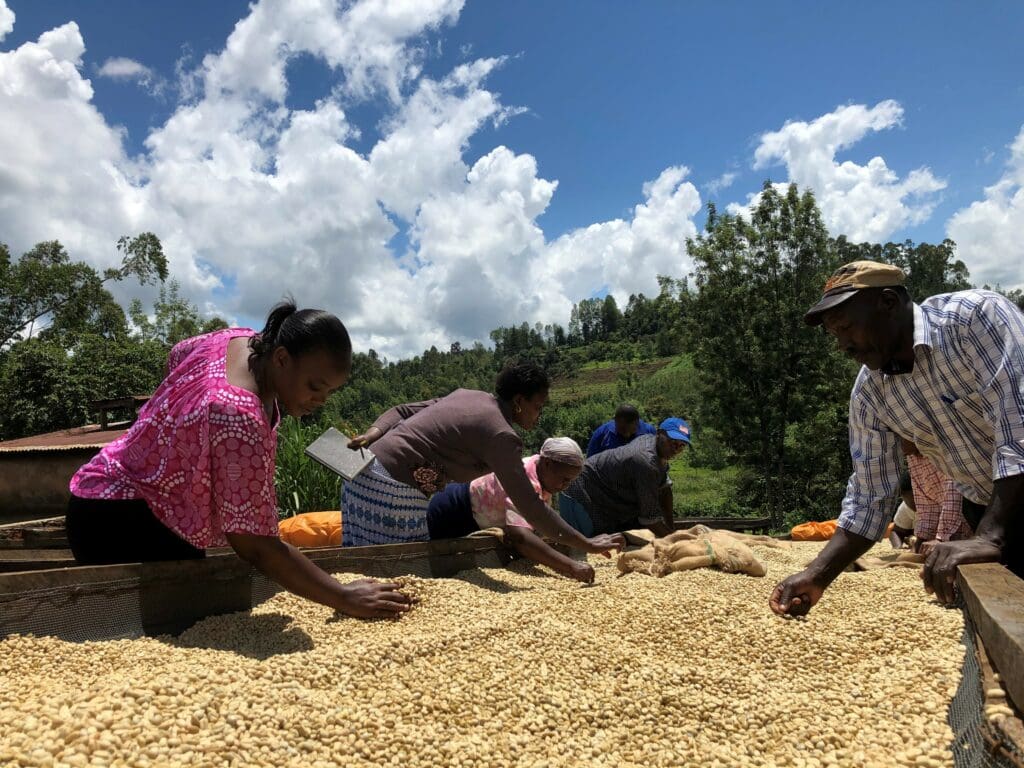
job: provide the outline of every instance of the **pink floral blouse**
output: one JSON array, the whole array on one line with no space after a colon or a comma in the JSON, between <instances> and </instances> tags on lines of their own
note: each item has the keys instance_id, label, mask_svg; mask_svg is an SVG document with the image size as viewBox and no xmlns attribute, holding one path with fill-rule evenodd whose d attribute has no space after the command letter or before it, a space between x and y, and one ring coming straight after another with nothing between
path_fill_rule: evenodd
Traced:
<instances>
[{"instance_id":1,"label":"pink floral blouse","mask_svg":"<svg viewBox=\"0 0 1024 768\"><path fill-rule=\"evenodd\" d=\"M469 489L473 516L480 529L510 525L529 528L533 528L517 511L494 473L472 480ZM534 455L523 459L524 470L538 495L545 504L551 504L551 495L543 490L537 476L537 466L540 456Z\"/></svg>"},{"instance_id":2,"label":"pink floral blouse","mask_svg":"<svg viewBox=\"0 0 1024 768\"><path fill-rule=\"evenodd\" d=\"M168 357L168 374L126 434L106 446L71 479L70 490L76 497L94 499L144 499L160 521L198 549L226 545L226 532L271 536L279 535L274 477L278 413L276 405L270 422L256 394L227 382L225 370L228 343L231 339L256 335L251 329L228 329L184 340L175 346Z\"/></svg>"}]
</instances>

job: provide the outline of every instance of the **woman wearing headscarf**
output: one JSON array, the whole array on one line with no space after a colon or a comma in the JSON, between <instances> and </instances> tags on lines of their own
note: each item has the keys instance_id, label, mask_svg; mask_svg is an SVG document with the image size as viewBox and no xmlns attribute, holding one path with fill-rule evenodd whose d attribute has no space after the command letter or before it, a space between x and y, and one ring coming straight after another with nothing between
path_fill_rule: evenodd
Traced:
<instances>
[{"instance_id":1,"label":"woman wearing headscarf","mask_svg":"<svg viewBox=\"0 0 1024 768\"><path fill-rule=\"evenodd\" d=\"M452 483L431 498L428 509L427 523L431 539L460 537L485 528L500 528L504 530L505 541L524 557L551 568L562 575L590 584L594 578L593 568L554 549L535 533L531 525L520 515L495 474L491 473L467 483ZM568 436L546 439L539 453L522 459L523 467L538 497L549 506L553 495L564 490L583 468L585 458L579 445Z\"/></svg>"},{"instance_id":2,"label":"woman wearing headscarf","mask_svg":"<svg viewBox=\"0 0 1024 768\"><path fill-rule=\"evenodd\" d=\"M560 544L589 553L606 554L625 545L621 535L585 536L568 524L539 497L522 464L523 442L515 428L534 429L547 398L550 382L545 370L531 363L508 364L497 376L494 393L459 388L444 398L396 406L380 416L370 429L348 442L351 449L371 446L376 459L363 472L345 484L342 496L343 522L343 547L429 540L427 517L429 499L451 482L465 483L494 472L519 514L543 535Z\"/></svg>"}]
</instances>

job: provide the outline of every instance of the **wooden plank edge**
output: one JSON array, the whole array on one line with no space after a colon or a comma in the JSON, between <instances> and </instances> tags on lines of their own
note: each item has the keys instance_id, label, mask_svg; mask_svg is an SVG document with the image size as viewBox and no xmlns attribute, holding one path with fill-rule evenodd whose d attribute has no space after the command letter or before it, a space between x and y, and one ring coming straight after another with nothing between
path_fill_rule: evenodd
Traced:
<instances>
[{"instance_id":1,"label":"wooden plank edge","mask_svg":"<svg viewBox=\"0 0 1024 768\"><path fill-rule=\"evenodd\" d=\"M960 566L958 573L958 586L968 613L994 667L999 673L1009 699L1019 710L1024 708L1024 581L998 563L983 563Z\"/></svg>"},{"instance_id":2,"label":"wooden plank edge","mask_svg":"<svg viewBox=\"0 0 1024 768\"><path fill-rule=\"evenodd\" d=\"M63 527L65 517L62 515L10 523L0 523L0 532L12 529L44 527L52 528L57 527Z\"/></svg>"},{"instance_id":3,"label":"wooden plank edge","mask_svg":"<svg viewBox=\"0 0 1024 768\"><path fill-rule=\"evenodd\" d=\"M92 584L107 584L118 581L144 579L148 581L163 580L232 579L248 574L252 567L240 559L228 548L208 552L206 559L194 560L53 568L0 574L0 599L33 590L73 587L87 587ZM476 537L360 547L328 547L303 549L304 554L326 571L358 570L359 564L377 560L399 560L415 558L443 558L494 550L507 551L507 547L495 537Z\"/></svg>"}]
</instances>

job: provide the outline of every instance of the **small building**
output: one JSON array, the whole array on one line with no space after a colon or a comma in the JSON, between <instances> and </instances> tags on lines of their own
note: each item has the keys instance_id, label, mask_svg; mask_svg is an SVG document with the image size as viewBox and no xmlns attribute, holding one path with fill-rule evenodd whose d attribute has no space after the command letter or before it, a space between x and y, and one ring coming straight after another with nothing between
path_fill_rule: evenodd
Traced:
<instances>
[{"instance_id":1,"label":"small building","mask_svg":"<svg viewBox=\"0 0 1024 768\"><path fill-rule=\"evenodd\" d=\"M150 399L148 394L92 401L90 408L98 417L99 423L0 442L0 524L45 518L64 514L70 494L69 483L75 472L105 446L125 433L133 422L138 410ZM110 413L129 415L129 420L110 424Z\"/></svg>"},{"instance_id":2,"label":"small building","mask_svg":"<svg viewBox=\"0 0 1024 768\"><path fill-rule=\"evenodd\" d=\"M124 434L131 422L122 422L104 427L100 425L91 425L6 441L0 442L0 524L63 515L70 495L69 482L74 473L104 446Z\"/></svg>"}]
</instances>

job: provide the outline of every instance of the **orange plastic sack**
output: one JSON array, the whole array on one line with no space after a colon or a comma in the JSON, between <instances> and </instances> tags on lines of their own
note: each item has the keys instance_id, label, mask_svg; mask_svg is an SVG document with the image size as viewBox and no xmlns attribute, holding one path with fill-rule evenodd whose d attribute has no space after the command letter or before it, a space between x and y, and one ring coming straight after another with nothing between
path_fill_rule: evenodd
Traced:
<instances>
[{"instance_id":1,"label":"orange plastic sack","mask_svg":"<svg viewBox=\"0 0 1024 768\"><path fill-rule=\"evenodd\" d=\"M302 547L315 547L340 546L342 534L342 523L340 511L319 511L300 514L280 521L279 526L279 533L282 540L295 546Z\"/></svg>"},{"instance_id":2,"label":"orange plastic sack","mask_svg":"<svg viewBox=\"0 0 1024 768\"><path fill-rule=\"evenodd\" d=\"M825 541L831 539L835 532L837 527L837 520L830 520L821 522L807 522L793 527L791 531L791 538L795 541Z\"/></svg>"}]
</instances>

